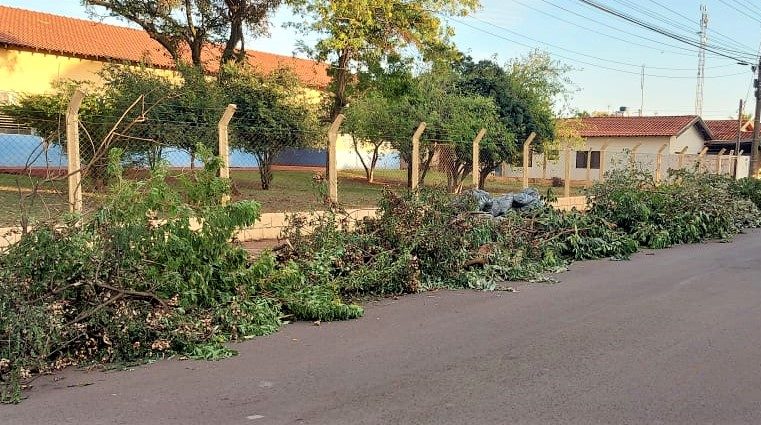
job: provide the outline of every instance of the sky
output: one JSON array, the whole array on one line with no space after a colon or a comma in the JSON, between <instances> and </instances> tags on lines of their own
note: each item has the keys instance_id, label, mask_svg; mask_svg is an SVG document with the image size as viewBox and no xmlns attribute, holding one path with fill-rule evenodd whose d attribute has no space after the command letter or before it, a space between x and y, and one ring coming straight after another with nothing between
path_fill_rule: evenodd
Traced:
<instances>
[{"instance_id":1,"label":"sky","mask_svg":"<svg viewBox=\"0 0 761 425\"><path fill-rule=\"evenodd\" d=\"M573 81L573 93L568 104L561 105L565 110L614 111L623 106L636 115L641 107L646 115L677 115L694 114L698 67L698 49L635 25L575 0L482 0L482 9L470 17L452 18L447 21L456 30L454 40L459 49L478 59L496 59L500 62L523 56L536 49L547 51L557 60L573 68L568 77ZM715 52L726 54L730 59L708 51L706 57L703 118L729 118L737 115L739 99L748 100L750 109L754 106L751 67L747 64L739 65L736 60L756 57L761 47L761 5L755 6L753 0L597 0L605 5L676 33L691 40L698 40L701 3L706 5L709 15L708 42ZM246 40L247 48L288 55L295 53L298 40L311 41L283 24L298 19L284 6L273 16L270 36ZM88 13L78 0L0 0L0 4L87 19ZM124 25L126 23L109 18L104 22Z\"/></svg>"}]
</instances>

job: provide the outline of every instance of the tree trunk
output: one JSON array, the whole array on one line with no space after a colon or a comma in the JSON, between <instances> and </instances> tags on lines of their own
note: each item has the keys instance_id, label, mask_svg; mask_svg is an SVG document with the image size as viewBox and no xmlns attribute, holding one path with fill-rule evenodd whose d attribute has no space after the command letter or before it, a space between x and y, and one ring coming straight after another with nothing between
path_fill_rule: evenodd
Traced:
<instances>
[{"instance_id":1,"label":"tree trunk","mask_svg":"<svg viewBox=\"0 0 761 425\"><path fill-rule=\"evenodd\" d=\"M480 170L479 181L479 188L485 191L485 183L488 176L498 168L499 164L495 165L492 164L483 166Z\"/></svg>"},{"instance_id":2,"label":"tree trunk","mask_svg":"<svg viewBox=\"0 0 761 425\"><path fill-rule=\"evenodd\" d=\"M346 92L349 79L349 63L351 59L351 54L348 49L344 49L339 54L338 65L335 77L335 83L334 100L330 117L332 121L340 114L347 103Z\"/></svg>"},{"instance_id":3,"label":"tree trunk","mask_svg":"<svg viewBox=\"0 0 761 425\"><path fill-rule=\"evenodd\" d=\"M375 145L372 154L371 163L367 175L367 179L368 183L374 183L374 173L377 163L379 157L379 153L380 145Z\"/></svg>"},{"instance_id":4,"label":"tree trunk","mask_svg":"<svg viewBox=\"0 0 761 425\"><path fill-rule=\"evenodd\" d=\"M273 157L276 156L268 152L264 152L256 155L259 162L259 170L262 190L269 190L273 179L272 168Z\"/></svg>"},{"instance_id":5,"label":"tree trunk","mask_svg":"<svg viewBox=\"0 0 761 425\"><path fill-rule=\"evenodd\" d=\"M423 186L428 171L435 155L435 149L433 148L428 150L427 158L422 162L422 170L420 171L419 186Z\"/></svg>"},{"instance_id":6,"label":"tree trunk","mask_svg":"<svg viewBox=\"0 0 761 425\"><path fill-rule=\"evenodd\" d=\"M230 22L230 34L224 48L222 56L220 60L220 66L232 61L240 63L244 62L245 56L244 36L243 27L243 19L232 10L230 12L233 17ZM240 48L237 47L240 42Z\"/></svg>"},{"instance_id":7,"label":"tree trunk","mask_svg":"<svg viewBox=\"0 0 761 425\"><path fill-rule=\"evenodd\" d=\"M411 154L407 155L400 155L401 158L404 159L407 164L407 186L410 190L412 187L412 169Z\"/></svg>"},{"instance_id":8,"label":"tree trunk","mask_svg":"<svg viewBox=\"0 0 761 425\"><path fill-rule=\"evenodd\" d=\"M372 170L366 163L363 158L359 149L358 143L353 133L349 136L352 138L352 144L357 155L362 165L366 175L366 179L368 183L372 183Z\"/></svg>"}]
</instances>

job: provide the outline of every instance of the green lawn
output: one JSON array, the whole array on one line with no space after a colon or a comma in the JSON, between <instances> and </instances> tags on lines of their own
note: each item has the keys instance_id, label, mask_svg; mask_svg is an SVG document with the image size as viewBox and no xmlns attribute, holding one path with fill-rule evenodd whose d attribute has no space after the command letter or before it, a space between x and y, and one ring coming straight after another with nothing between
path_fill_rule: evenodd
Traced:
<instances>
[{"instance_id":1,"label":"green lawn","mask_svg":"<svg viewBox=\"0 0 761 425\"><path fill-rule=\"evenodd\" d=\"M19 225L23 212L27 212L30 220L35 221L58 217L64 212L68 210L67 194L65 181L43 182L40 178L21 175L0 174L0 227ZM33 192L34 186L37 186L37 191Z\"/></svg>"}]
</instances>

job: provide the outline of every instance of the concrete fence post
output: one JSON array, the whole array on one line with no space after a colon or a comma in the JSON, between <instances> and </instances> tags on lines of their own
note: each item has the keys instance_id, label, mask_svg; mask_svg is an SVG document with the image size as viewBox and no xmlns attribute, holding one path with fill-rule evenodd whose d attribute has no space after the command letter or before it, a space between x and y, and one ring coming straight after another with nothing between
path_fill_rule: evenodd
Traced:
<instances>
[{"instance_id":1,"label":"concrete fence post","mask_svg":"<svg viewBox=\"0 0 761 425\"><path fill-rule=\"evenodd\" d=\"M219 178L230 179L229 161L229 124L237 108L236 104L229 104L225 109L218 123L218 149L221 162L219 173ZM222 199L222 204L224 205L231 201L229 195L224 195Z\"/></svg>"},{"instance_id":2,"label":"concrete fence post","mask_svg":"<svg viewBox=\"0 0 761 425\"><path fill-rule=\"evenodd\" d=\"M418 189L420 177L420 139L426 128L426 122L421 122L412 137L412 147L411 160L409 165L411 168L411 176L410 189L414 191Z\"/></svg>"},{"instance_id":3,"label":"concrete fence post","mask_svg":"<svg viewBox=\"0 0 761 425\"><path fill-rule=\"evenodd\" d=\"M528 171L529 165L529 159L531 144L536 136L536 132L532 132L525 141L523 145L523 165L522 186L524 189L528 187L529 179Z\"/></svg>"},{"instance_id":4,"label":"concrete fence post","mask_svg":"<svg viewBox=\"0 0 761 425\"><path fill-rule=\"evenodd\" d=\"M630 156L630 164L632 168L636 167L636 157L638 149L641 147L642 143L638 143L631 149Z\"/></svg>"},{"instance_id":5,"label":"concrete fence post","mask_svg":"<svg viewBox=\"0 0 761 425\"><path fill-rule=\"evenodd\" d=\"M480 143L485 135L487 130L483 127L476 136L472 144L472 176L473 184L474 188L478 189L480 181Z\"/></svg>"},{"instance_id":6,"label":"concrete fence post","mask_svg":"<svg viewBox=\"0 0 761 425\"><path fill-rule=\"evenodd\" d=\"M338 191L337 186L338 182L337 171L337 141L340 127L346 117L342 114L339 114L334 120L328 131L328 171L327 175L328 183L328 190L329 200L333 203L338 203Z\"/></svg>"},{"instance_id":7,"label":"concrete fence post","mask_svg":"<svg viewBox=\"0 0 761 425\"><path fill-rule=\"evenodd\" d=\"M668 148L669 144L666 143L661 146L657 152L656 158L654 178L656 183L660 182L662 175L662 167L663 151Z\"/></svg>"},{"instance_id":8,"label":"concrete fence post","mask_svg":"<svg viewBox=\"0 0 761 425\"><path fill-rule=\"evenodd\" d=\"M566 146L564 150L565 152L564 185L564 197L570 197L571 172L571 146Z\"/></svg>"},{"instance_id":9,"label":"concrete fence post","mask_svg":"<svg viewBox=\"0 0 761 425\"><path fill-rule=\"evenodd\" d=\"M688 147L685 146L682 150L677 153L678 157L677 169L679 170L683 169L684 165L684 157L688 148Z\"/></svg>"},{"instance_id":10,"label":"concrete fence post","mask_svg":"<svg viewBox=\"0 0 761 425\"><path fill-rule=\"evenodd\" d=\"M716 162L716 172L717 176L722 174L722 160L726 151L725 147L724 149L723 147L717 155Z\"/></svg>"},{"instance_id":11,"label":"concrete fence post","mask_svg":"<svg viewBox=\"0 0 761 425\"><path fill-rule=\"evenodd\" d=\"M603 181L606 167L607 164L606 153L609 146L609 143L605 143L601 146L600 151L600 160L599 175L598 179L599 181Z\"/></svg>"},{"instance_id":12,"label":"concrete fence post","mask_svg":"<svg viewBox=\"0 0 761 425\"><path fill-rule=\"evenodd\" d=\"M708 150L708 147L704 147L700 152L697 159L696 169L700 169L704 166L704 162L705 156Z\"/></svg>"},{"instance_id":13,"label":"concrete fence post","mask_svg":"<svg viewBox=\"0 0 761 425\"><path fill-rule=\"evenodd\" d=\"M82 178L79 136L79 118L78 113L85 95L78 87L73 94L68 105L66 113L66 137L68 184L68 191L69 211L75 213L81 213L83 209Z\"/></svg>"}]
</instances>

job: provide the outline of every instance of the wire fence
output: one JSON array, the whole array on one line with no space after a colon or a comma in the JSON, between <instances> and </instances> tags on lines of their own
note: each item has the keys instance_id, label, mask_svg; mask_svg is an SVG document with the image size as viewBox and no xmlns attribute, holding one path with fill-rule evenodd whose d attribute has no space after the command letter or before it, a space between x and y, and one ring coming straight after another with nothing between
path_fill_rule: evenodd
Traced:
<instances>
[{"instance_id":1,"label":"wire fence","mask_svg":"<svg viewBox=\"0 0 761 425\"><path fill-rule=\"evenodd\" d=\"M563 188L563 195L576 195L578 189L604 177L604 172L627 167L635 167L652 172L663 180L672 169L692 169L728 175L747 173L747 157L723 153L719 155L618 151L587 148L528 154L525 167L503 164L494 173L479 159L483 132L472 140L451 140L443 129L425 127L388 129L381 134L343 134L338 120L330 130L328 122L310 131L297 131L275 124L264 124L234 116L234 110L188 111L180 118L159 114L147 115L142 108L129 109L119 115L77 114L78 104L73 101L20 117L0 116L0 227L27 226L43 220L62 220L69 211L93 211L101 204L109 187L107 171L110 152L117 148L122 151L122 165L126 179L144 179L159 162L168 167L167 184L178 184L204 165L199 145L223 159L222 176L232 179L232 200L252 199L261 203L263 212L305 211L325 209L326 203L338 202L347 208L376 206L384 190L406 190L410 188L439 188L454 193L477 187L497 192L517 191L528 183L541 189L553 187ZM69 146L67 140L77 138L78 143Z\"/></svg>"}]
</instances>

